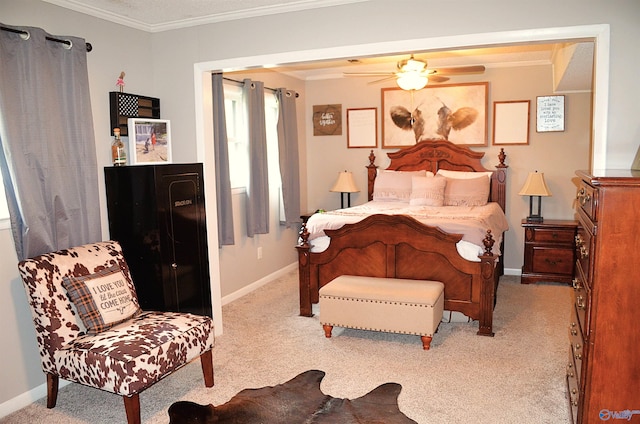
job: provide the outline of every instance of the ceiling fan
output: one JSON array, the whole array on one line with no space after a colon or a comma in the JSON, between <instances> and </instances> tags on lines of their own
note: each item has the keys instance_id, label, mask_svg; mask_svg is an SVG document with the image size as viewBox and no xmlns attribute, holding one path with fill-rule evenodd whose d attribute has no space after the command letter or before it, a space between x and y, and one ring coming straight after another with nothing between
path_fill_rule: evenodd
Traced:
<instances>
[{"instance_id":1,"label":"ceiling fan","mask_svg":"<svg viewBox=\"0 0 640 424\"><path fill-rule=\"evenodd\" d=\"M382 82L395 78L399 87L405 90L418 90L424 88L428 82L437 83L448 81L450 76L457 75L477 74L485 72L485 66L480 65L431 69L427 69L427 63L425 60L415 59L412 54L409 59L402 60L397 63L397 71L393 72L345 72L344 75L348 77L362 77L383 76L383 78L370 82L370 84Z\"/></svg>"}]
</instances>

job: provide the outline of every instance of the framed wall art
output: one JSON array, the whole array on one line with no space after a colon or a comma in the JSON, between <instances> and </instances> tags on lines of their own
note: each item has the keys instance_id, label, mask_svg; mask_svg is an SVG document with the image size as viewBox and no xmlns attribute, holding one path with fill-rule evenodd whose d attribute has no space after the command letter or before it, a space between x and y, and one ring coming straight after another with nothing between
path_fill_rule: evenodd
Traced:
<instances>
[{"instance_id":1,"label":"framed wall art","mask_svg":"<svg viewBox=\"0 0 640 424\"><path fill-rule=\"evenodd\" d=\"M314 136L329 136L342 135L342 104L330 104L328 105L313 105L313 126Z\"/></svg>"},{"instance_id":2,"label":"framed wall art","mask_svg":"<svg viewBox=\"0 0 640 424\"><path fill-rule=\"evenodd\" d=\"M415 145L417 140L426 138L435 139L445 139L457 144L472 146L487 146L487 112L488 82L429 85L423 89L415 91L406 91L399 88L382 88L382 148L394 148Z\"/></svg>"},{"instance_id":3,"label":"framed wall art","mask_svg":"<svg viewBox=\"0 0 640 424\"><path fill-rule=\"evenodd\" d=\"M356 108L354 109L347 109L347 148L377 148L377 108Z\"/></svg>"},{"instance_id":4,"label":"framed wall art","mask_svg":"<svg viewBox=\"0 0 640 424\"><path fill-rule=\"evenodd\" d=\"M521 100L519 101L498 101L494 102L493 117L493 145L508 145L529 144L529 132L530 100Z\"/></svg>"},{"instance_id":5,"label":"framed wall art","mask_svg":"<svg viewBox=\"0 0 640 424\"><path fill-rule=\"evenodd\" d=\"M129 148L129 162L131 165L154 164L166 164L171 163L171 142L170 121L158 119L128 118Z\"/></svg>"},{"instance_id":6,"label":"framed wall art","mask_svg":"<svg viewBox=\"0 0 640 424\"><path fill-rule=\"evenodd\" d=\"M557 131L561 132L565 130L565 97L562 95L554 95L550 96L541 96L537 97L537 114L536 112L537 121L536 128L537 132L552 132Z\"/></svg>"}]
</instances>

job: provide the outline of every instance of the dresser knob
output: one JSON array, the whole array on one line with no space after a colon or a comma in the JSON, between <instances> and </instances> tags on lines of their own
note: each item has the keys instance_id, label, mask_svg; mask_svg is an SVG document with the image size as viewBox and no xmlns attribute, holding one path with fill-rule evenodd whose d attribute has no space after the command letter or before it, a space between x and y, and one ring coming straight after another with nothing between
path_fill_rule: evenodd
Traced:
<instances>
[{"instance_id":1,"label":"dresser knob","mask_svg":"<svg viewBox=\"0 0 640 424\"><path fill-rule=\"evenodd\" d=\"M176 270L178 267L177 263L172 263L171 266L172 269Z\"/></svg>"},{"instance_id":2,"label":"dresser knob","mask_svg":"<svg viewBox=\"0 0 640 424\"><path fill-rule=\"evenodd\" d=\"M585 206L584 205L591 200L591 195L585 192L587 191L583 188L581 188L578 193L576 199L580 202L581 206Z\"/></svg>"}]
</instances>

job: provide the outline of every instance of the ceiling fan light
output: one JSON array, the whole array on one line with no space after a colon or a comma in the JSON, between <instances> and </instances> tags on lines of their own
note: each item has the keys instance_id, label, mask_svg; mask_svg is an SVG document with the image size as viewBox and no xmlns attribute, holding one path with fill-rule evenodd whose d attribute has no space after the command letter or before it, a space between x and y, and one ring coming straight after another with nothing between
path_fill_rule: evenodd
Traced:
<instances>
[{"instance_id":1,"label":"ceiling fan light","mask_svg":"<svg viewBox=\"0 0 640 424\"><path fill-rule=\"evenodd\" d=\"M426 65L424 62L415 60L416 59L409 59L406 64L403 68L402 70L404 71L411 72L418 72L424 70L424 69Z\"/></svg>"},{"instance_id":2,"label":"ceiling fan light","mask_svg":"<svg viewBox=\"0 0 640 424\"><path fill-rule=\"evenodd\" d=\"M423 88L427 85L428 81L427 77L418 73L409 72L399 75L396 81L399 87L404 90L419 90Z\"/></svg>"}]
</instances>

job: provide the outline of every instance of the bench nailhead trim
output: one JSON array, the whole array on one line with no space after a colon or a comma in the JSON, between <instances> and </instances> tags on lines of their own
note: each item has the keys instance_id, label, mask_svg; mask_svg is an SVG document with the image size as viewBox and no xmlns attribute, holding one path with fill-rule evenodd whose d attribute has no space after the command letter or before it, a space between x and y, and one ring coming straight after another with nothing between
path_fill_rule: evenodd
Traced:
<instances>
[{"instance_id":1,"label":"bench nailhead trim","mask_svg":"<svg viewBox=\"0 0 640 424\"><path fill-rule=\"evenodd\" d=\"M320 298L340 300L356 302L375 303L386 304L407 306L418 307L426 307L433 308L433 305L431 304L412 303L397 301L387 301L366 299L354 298L343 297L337 296L325 295L320 297Z\"/></svg>"}]
</instances>

